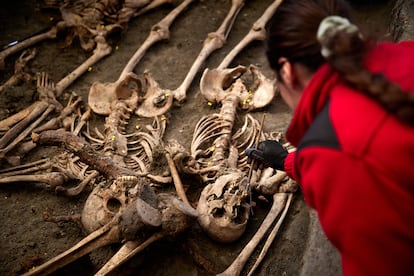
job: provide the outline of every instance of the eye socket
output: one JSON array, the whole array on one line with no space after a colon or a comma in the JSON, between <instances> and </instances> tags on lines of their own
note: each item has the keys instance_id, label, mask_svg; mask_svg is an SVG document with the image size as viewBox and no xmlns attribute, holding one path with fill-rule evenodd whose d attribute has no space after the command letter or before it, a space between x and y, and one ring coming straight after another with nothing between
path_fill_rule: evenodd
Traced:
<instances>
[{"instance_id":1,"label":"eye socket","mask_svg":"<svg viewBox=\"0 0 414 276\"><path fill-rule=\"evenodd\" d=\"M116 198L110 198L107 202L107 206L108 210L114 213L116 213L118 212L122 205L120 201Z\"/></svg>"}]
</instances>

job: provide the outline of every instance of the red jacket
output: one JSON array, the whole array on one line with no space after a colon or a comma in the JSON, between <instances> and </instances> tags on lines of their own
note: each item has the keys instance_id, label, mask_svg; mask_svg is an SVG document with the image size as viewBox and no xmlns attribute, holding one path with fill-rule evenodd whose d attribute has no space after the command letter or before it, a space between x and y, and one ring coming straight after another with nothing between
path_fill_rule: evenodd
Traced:
<instances>
[{"instance_id":1,"label":"red jacket","mask_svg":"<svg viewBox=\"0 0 414 276\"><path fill-rule=\"evenodd\" d=\"M285 168L288 174L300 184L306 201L309 205L317 210L321 224L329 240L337 247L341 254L344 275L414 275L414 128L400 122L391 114L385 111L379 104L362 93L345 85L328 65L324 65L314 75L302 95L294 114L286 135L288 141L298 148L297 152L289 154L285 161ZM414 94L414 41L407 41L396 44L383 43L376 46L367 57L366 66L372 72L380 72L403 89Z\"/></svg>"}]
</instances>

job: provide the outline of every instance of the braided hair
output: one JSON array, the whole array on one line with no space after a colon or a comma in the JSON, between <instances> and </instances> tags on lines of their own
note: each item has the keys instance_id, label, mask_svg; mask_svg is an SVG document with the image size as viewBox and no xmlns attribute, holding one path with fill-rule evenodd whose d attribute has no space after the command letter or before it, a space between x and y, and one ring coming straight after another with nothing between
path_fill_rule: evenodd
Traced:
<instances>
[{"instance_id":1,"label":"braided hair","mask_svg":"<svg viewBox=\"0 0 414 276\"><path fill-rule=\"evenodd\" d=\"M299 62L313 72L327 61L333 69L339 72L341 76L347 83L378 102L383 108L396 116L400 121L414 126L414 94L403 90L396 84L388 80L382 73L372 73L364 67L364 58L366 53L371 46L362 36L357 27L349 22L350 10L348 3L341 0L284 0L278 8L266 27L267 37L265 44L267 58L272 69L278 74L280 69L279 58L284 56L292 63Z\"/></svg>"}]
</instances>

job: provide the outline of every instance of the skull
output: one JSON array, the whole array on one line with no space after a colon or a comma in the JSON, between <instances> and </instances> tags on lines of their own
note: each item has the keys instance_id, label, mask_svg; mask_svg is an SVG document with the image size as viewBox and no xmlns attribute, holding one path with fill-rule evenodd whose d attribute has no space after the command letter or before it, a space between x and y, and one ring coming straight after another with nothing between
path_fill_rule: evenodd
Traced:
<instances>
[{"instance_id":1,"label":"skull","mask_svg":"<svg viewBox=\"0 0 414 276\"><path fill-rule=\"evenodd\" d=\"M235 171L218 177L215 183L207 185L202 192L199 201L197 209L199 215L198 220L199 224L210 237L215 240L221 242L226 243L235 241L244 233L249 215L250 208L248 194L245 183L246 178L241 171Z\"/></svg>"},{"instance_id":2,"label":"skull","mask_svg":"<svg viewBox=\"0 0 414 276\"><path fill-rule=\"evenodd\" d=\"M111 221L116 214L123 211L129 203L137 197L138 191L144 184L140 182L138 178L134 176L123 176L118 178L108 187L101 185L96 186L87 199L84 207L82 211L81 220L84 229L89 233L93 232Z\"/></svg>"}]
</instances>

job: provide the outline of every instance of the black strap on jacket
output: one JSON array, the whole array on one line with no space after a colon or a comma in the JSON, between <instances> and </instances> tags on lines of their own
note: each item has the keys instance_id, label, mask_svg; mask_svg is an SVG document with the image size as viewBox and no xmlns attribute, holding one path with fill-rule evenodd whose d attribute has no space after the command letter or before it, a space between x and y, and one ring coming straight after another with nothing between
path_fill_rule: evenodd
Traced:
<instances>
[{"instance_id":1,"label":"black strap on jacket","mask_svg":"<svg viewBox=\"0 0 414 276\"><path fill-rule=\"evenodd\" d=\"M294 158L297 160L301 150L311 147L316 146L324 147L334 149L340 150L341 148L338 139L331 121L329 115L330 106L330 102L328 101L323 108L319 114L318 114L300 142L297 148L296 155L298 157Z\"/></svg>"}]
</instances>

